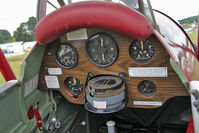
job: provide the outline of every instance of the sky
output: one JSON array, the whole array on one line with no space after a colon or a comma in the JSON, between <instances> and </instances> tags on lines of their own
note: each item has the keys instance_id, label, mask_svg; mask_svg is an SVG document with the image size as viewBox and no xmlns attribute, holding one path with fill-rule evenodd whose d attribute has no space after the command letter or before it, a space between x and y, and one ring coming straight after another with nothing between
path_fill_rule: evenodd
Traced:
<instances>
[{"instance_id":1,"label":"sky","mask_svg":"<svg viewBox=\"0 0 199 133\"><path fill-rule=\"evenodd\" d=\"M187 17L194 16L199 14L199 0L151 0L151 4L154 10L155 9L156 9L165 13L171 17L175 20L179 20Z\"/></svg>"},{"instance_id":2,"label":"sky","mask_svg":"<svg viewBox=\"0 0 199 133\"><path fill-rule=\"evenodd\" d=\"M7 29L13 36L13 32L19 27L20 23L28 21L28 18L31 16L36 16L36 14L37 0L0 0L0 29ZM153 8L161 11L167 14L171 17L176 20L182 19L191 16L198 15L199 9L199 0L151 0L151 3ZM53 1L55 0L50 0Z\"/></svg>"}]
</instances>

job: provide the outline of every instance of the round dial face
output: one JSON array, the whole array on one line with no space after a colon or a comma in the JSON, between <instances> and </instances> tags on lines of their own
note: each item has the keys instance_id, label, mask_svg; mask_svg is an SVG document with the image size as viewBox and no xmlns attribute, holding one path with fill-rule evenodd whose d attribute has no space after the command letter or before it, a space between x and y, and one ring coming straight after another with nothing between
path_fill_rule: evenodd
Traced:
<instances>
[{"instance_id":1,"label":"round dial face","mask_svg":"<svg viewBox=\"0 0 199 133\"><path fill-rule=\"evenodd\" d=\"M72 46L74 45L70 44L66 43L67 44L61 44L58 48L56 54L56 60L59 65L65 68L71 68L75 66L77 64L78 60L78 55L76 49Z\"/></svg>"},{"instance_id":2,"label":"round dial face","mask_svg":"<svg viewBox=\"0 0 199 133\"><path fill-rule=\"evenodd\" d=\"M81 94L83 90L83 85L78 78L71 77L67 77L69 78L66 78L64 84L65 84L65 88L67 93L75 98L77 98L79 94Z\"/></svg>"},{"instance_id":3,"label":"round dial face","mask_svg":"<svg viewBox=\"0 0 199 133\"><path fill-rule=\"evenodd\" d=\"M152 44L152 42L151 44L148 40L144 40L140 41L137 40L135 41L130 45L129 49L129 53L132 59L138 63L147 63L151 61L155 54L155 49Z\"/></svg>"},{"instance_id":4,"label":"round dial face","mask_svg":"<svg viewBox=\"0 0 199 133\"><path fill-rule=\"evenodd\" d=\"M103 33L98 33L94 35L89 39L89 40L86 46L86 50L89 60L94 64L100 67L105 67L110 65L115 62L116 58L117 60L118 52L118 47L116 42L113 37L112 38L109 34Z\"/></svg>"},{"instance_id":5,"label":"round dial face","mask_svg":"<svg viewBox=\"0 0 199 133\"><path fill-rule=\"evenodd\" d=\"M148 80L145 80L141 81L138 85L138 90L142 95L150 97L150 96L154 95L156 91L156 87L154 83Z\"/></svg>"}]
</instances>

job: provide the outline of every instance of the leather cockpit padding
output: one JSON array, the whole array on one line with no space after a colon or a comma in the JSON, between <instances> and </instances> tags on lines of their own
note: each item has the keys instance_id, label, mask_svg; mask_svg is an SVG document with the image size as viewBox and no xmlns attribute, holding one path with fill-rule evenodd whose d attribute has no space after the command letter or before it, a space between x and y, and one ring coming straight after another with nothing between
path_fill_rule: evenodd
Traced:
<instances>
[{"instance_id":1,"label":"leather cockpit padding","mask_svg":"<svg viewBox=\"0 0 199 133\"><path fill-rule=\"evenodd\" d=\"M76 3L70 5L64 6L48 15L38 22L38 23L34 29L35 38L39 44L42 44L50 42L56 39L60 36L67 32L81 28L95 27L108 29L123 33L141 40L142 39L146 38L153 33L153 28L151 24L147 18L143 15L135 10L120 4L111 2L104 2L89 1Z\"/></svg>"}]
</instances>

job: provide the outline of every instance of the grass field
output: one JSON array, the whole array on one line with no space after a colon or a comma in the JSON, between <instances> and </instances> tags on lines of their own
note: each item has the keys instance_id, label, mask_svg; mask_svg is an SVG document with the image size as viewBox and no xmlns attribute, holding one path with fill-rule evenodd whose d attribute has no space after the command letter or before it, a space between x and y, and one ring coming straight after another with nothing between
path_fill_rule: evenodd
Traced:
<instances>
[{"instance_id":1,"label":"grass field","mask_svg":"<svg viewBox=\"0 0 199 133\"><path fill-rule=\"evenodd\" d=\"M19 79L20 73L20 65L22 61L26 54L23 54L23 55L12 57L8 57L7 59L15 74L17 78L18 79ZM5 81L1 73L0 75L0 85L4 83Z\"/></svg>"},{"instance_id":2,"label":"grass field","mask_svg":"<svg viewBox=\"0 0 199 133\"><path fill-rule=\"evenodd\" d=\"M189 34L188 34L193 43L197 45L197 30L194 31Z\"/></svg>"}]
</instances>

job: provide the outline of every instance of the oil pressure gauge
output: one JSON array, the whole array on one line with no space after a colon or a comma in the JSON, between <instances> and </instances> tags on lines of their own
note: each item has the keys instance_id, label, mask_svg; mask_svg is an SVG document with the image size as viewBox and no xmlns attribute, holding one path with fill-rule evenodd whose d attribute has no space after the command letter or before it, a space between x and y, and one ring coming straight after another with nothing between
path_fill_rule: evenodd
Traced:
<instances>
[{"instance_id":1,"label":"oil pressure gauge","mask_svg":"<svg viewBox=\"0 0 199 133\"><path fill-rule=\"evenodd\" d=\"M141 94L144 96L149 97L154 95L156 91L156 87L154 83L148 80L145 80L141 81L138 85L138 90L140 93Z\"/></svg>"},{"instance_id":2,"label":"oil pressure gauge","mask_svg":"<svg viewBox=\"0 0 199 133\"><path fill-rule=\"evenodd\" d=\"M153 58L155 54L155 49L152 44L152 43L147 40L140 40L142 41L137 40L135 41L130 45L129 49L129 53L131 57L135 62L140 63L149 63Z\"/></svg>"},{"instance_id":3,"label":"oil pressure gauge","mask_svg":"<svg viewBox=\"0 0 199 133\"><path fill-rule=\"evenodd\" d=\"M65 79L64 83L66 91L69 95L75 98L76 98L82 93L83 89L83 85L79 79L74 77L69 77Z\"/></svg>"}]
</instances>

